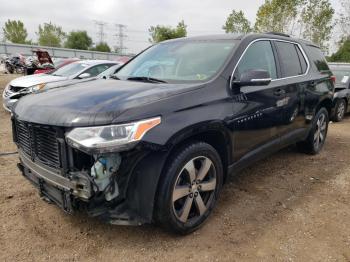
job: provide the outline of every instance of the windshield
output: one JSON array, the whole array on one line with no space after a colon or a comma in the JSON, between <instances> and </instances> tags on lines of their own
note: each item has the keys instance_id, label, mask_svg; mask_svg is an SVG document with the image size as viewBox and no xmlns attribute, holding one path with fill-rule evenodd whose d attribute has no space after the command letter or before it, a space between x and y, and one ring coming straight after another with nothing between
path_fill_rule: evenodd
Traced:
<instances>
[{"instance_id":1,"label":"windshield","mask_svg":"<svg viewBox=\"0 0 350 262\"><path fill-rule=\"evenodd\" d=\"M349 70L341 69L335 69L333 68L332 70L336 78L336 83L339 84L345 84L349 81L350 77L350 67Z\"/></svg>"},{"instance_id":2,"label":"windshield","mask_svg":"<svg viewBox=\"0 0 350 262\"><path fill-rule=\"evenodd\" d=\"M49 73L51 74L51 75L68 77L73 75L83 70L84 69L89 67L89 65L82 63L71 63Z\"/></svg>"},{"instance_id":3,"label":"windshield","mask_svg":"<svg viewBox=\"0 0 350 262\"><path fill-rule=\"evenodd\" d=\"M150 48L138 56L118 71L116 75L119 79L125 79L139 77L153 78L163 80L168 82L187 81L196 81L207 80L216 74L221 68L229 57L237 41L233 40L207 40L205 41L180 41L161 43Z\"/></svg>"}]
</instances>

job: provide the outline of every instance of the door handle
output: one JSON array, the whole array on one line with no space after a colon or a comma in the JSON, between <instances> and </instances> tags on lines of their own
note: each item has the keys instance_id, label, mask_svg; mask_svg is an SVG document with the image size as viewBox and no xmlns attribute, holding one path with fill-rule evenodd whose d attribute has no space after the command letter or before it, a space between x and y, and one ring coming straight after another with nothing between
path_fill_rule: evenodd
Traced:
<instances>
[{"instance_id":1,"label":"door handle","mask_svg":"<svg viewBox=\"0 0 350 262\"><path fill-rule=\"evenodd\" d=\"M274 95L277 96L281 96L285 94L286 93L284 89L278 89L274 91Z\"/></svg>"}]
</instances>

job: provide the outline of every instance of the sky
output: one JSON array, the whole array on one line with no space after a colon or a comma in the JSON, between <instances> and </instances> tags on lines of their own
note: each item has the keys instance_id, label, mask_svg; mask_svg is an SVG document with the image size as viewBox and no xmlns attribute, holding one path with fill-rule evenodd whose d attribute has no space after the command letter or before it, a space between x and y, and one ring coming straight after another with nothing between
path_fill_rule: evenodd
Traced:
<instances>
[{"instance_id":1,"label":"sky","mask_svg":"<svg viewBox=\"0 0 350 262\"><path fill-rule=\"evenodd\" d=\"M127 25L123 33L128 36L124 39L125 53L138 53L151 44L147 41L149 37L148 28L153 25L163 25L176 26L179 21L184 20L187 27L188 36L224 33L222 27L227 17L232 9L243 10L249 20L254 23L257 10L264 0L55 0L35 0L27 1L11 0L0 0L0 27L2 27L7 19L18 19L23 21L27 29L29 35L29 39L36 41L36 33L38 30L38 25L47 22L51 22L62 27L64 31L69 32L73 30L86 30L92 38L94 42L99 42L98 28L96 21L104 23L104 39L109 45L113 47L118 45L118 40L116 34L118 34L116 24L120 24ZM331 0L333 7L338 11L340 7L339 0Z\"/></svg>"}]
</instances>

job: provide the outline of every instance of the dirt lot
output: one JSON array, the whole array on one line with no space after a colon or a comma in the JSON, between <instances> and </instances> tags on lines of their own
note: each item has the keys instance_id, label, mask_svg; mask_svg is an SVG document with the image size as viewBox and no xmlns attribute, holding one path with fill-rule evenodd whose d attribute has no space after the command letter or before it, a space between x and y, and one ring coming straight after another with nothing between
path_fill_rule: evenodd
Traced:
<instances>
[{"instance_id":1,"label":"dirt lot","mask_svg":"<svg viewBox=\"0 0 350 262\"><path fill-rule=\"evenodd\" d=\"M293 261L350 261L350 116L344 122L330 125L329 135L323 152L317 156L309 156L298 153L293 147L282 151L256 164L228 182L225 186L215 211L205 226L197 232L185 237L171 235L154 226L128 227L112 226L79 216L68 216L59 209L40 200L36 191L20 174L16 167L17 155L0 157L0 261L18 261L22 260L41 261L97 261L154 261ZM0 110L0 152L16 151L12 142L9 115L4 110ZM0 79L0 90L11 77L2 75Z\"/></svg>"}]
</instances>

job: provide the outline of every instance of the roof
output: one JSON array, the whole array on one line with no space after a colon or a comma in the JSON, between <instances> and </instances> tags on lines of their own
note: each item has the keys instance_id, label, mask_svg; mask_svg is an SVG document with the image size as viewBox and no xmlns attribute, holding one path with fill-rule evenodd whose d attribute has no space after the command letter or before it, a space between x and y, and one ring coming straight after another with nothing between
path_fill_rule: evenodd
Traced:
<instances>
[{"instance_id":1,"label":"roof","mask_svg":"<svg viewBox=\"0 0 350 262\"><path fill-rule=\"evenodd\" d=\"M207 35L199 36L185 37L168 40L162 42L162 43L166 43L180 41L194 41L199 40L197 41L214 40L241 40L247 37L254 39L255 38L262 38L277 39L289 41L293 41L313 46L318 47L318 46L309 41L302 39L295 38L291 36L284 34L272 32L268 32L270 33L260 33L238 34L230 34L232 33L226 34Z\"/></svg>"},{"instance_id":2,"label":"roof","mask_svg":"<svg viewBox=\"0 0 350 262\"><path fill-rule=\"evenodd\" d=\"M186 41L190 41L195 40L193 41L199 40L197 41L206 40L234 40L241 39L242 35L243 36L245 35L237 34L216 34L214 35L207 35L197 36L185 37L167 40L162 42L163 43L167 42Z\"/></svg>"}]
</instances>

